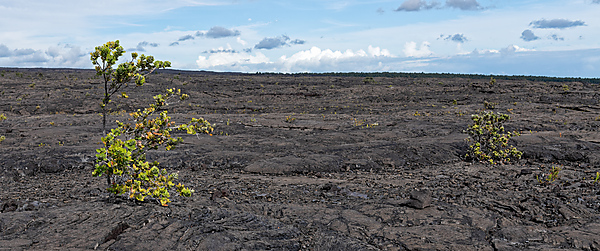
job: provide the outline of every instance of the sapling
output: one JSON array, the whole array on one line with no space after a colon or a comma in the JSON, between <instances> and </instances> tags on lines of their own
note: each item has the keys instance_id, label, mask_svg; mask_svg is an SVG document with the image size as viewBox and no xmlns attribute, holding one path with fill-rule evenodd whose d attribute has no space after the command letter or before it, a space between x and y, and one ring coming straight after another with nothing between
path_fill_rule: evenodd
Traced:
<instances>
[{"instance_id":1,"label":"sapling","mask_svg":"<svg viewBox=\"0 0 600 251\"><path fill-rule=\"evenodd\" d=\"M549 184L557 180L558 178L558 176L561 170L559 167L553 166L552 167L552 168L548 174L543 174L541 180L539 176L536 177L536 178L540 184Z\"/></svg>"},{"instance_id":2,"label":"sapling","mask_svg":"<svg viewBox=\"0 0 600 251\"><path fill-rule=\"evenodd\" d=\"M113 68L119 59L125 52L118 39L115 41L110 41L101 46L96 47L95 51L90 53L90 59L95 67L97 77L101 76L104 83L104 94L101 105L103 120L103 133L106 133L106 128L107 106L111 100L111 96L119 92L122 88L126 87L132 82L141 87L145 82L145 77L157 69L171 67L170 61L162 61L154 60L153 56L142 54L139 58L137 53L131 53L131 60L118 65L116 69ZM120 92L123 99L128 97L125 92Z\"/></svg>"},{"instance_id":3,"label":"sapling","mask_svg":"<svg viewBox=\"0 0 600 251\"><path fill-rule=\"evenodd\" d=\"M106 175L108 191L115 194L123 194L128 193L129 197L142 201L148 196L158 199L161 205L166 206L170 196L168 190L174 187L180 196L189 197L193 191L180 184L175 185L174 181L177 177L177 173L169 173L164 169L159 169L159 162L146 162L146 154L148 150L155 150L163 147L168 151L183 141L180 137L171 138L171 130L185 131L189 134L210 133L214 130L209 122L203 119L192 118L187 124L176 125L167 114L166 110L157 113L170 103L167 102L175 96L182 100L186 99L189 95L181 94L180 90L168 89L166 94L154 96L155 102L142 111L138 110L129 114L131 117L128 123L116 121L118 126L102 138L103 148L97 149L95 169L92 176L99 176Z\"/></svg>"}]
</instances>

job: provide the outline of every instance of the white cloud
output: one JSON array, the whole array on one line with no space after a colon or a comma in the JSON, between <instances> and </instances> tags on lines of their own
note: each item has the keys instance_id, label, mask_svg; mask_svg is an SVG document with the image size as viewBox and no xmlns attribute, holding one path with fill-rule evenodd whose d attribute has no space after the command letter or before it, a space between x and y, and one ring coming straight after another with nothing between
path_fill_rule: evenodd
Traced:
<instances>
[{"instance_id":1,"label":"white cloud","mask_svg":"<svg viewBox=\"0 0 600 251\"><path fill-rule=\"evenodd\" d=\"M433 52L429 50L430 46L430 43L426 41L422 42L419 49L418 47L417 49L417 43L412 41L405 43L405 44L403 52L408 57L413 57L418 58L427 57L433 55Z\"/></svg>"},{"instance_id":2,"label":"white cloud","mask_svg":"<svg viewBox=\"0 0 600 251\"><path fill-rule=\"evenodd\" d=\"M388 50L375 47L369 46L366 53L364 50L359 50L355 52L351 50L341 51L334 51L329 49L323 50L317 47L313 47L309 50L301 51L294 54L288 58L285 55L280 58L279 62L282 64L284 71L288 72L293 71L313 71L317 70L321 67L326 69L334 66L343 67L344 64L353 64L357 61L362 61L368 59L372 59L388 57L393 57ZM360 71L360 68L355 70Z\"/></svg>"},{"instance_id":3,"label":"white cloud","mask_svg":"<svg viewBox=\"0 0 600 251\"><path fill-rule=\"evenodd\" d=\"M239 37L238 36L236 41L243 46L246 46L247 42L243 40Z\"/></svg>"},{"instance_id":4,"label":"white cloud","mask_svg":"<svg viewBox=\"0 0 600 251\"><path fill-rule=\"evenodd\" d=\"M377 57L381 56L388 57L393 57L387 49L382 49L379 47L372 47L370 44L368 48L368 53L372 56Z\"/></svg>"},{"instance_id":5,"label":"white cloud","mask_svg":"<svg viewBox=\"0 0 600 251\"><path fill-rule=\"evenodd\" d=\"M53 67L86 67L89 63L88 52L83 52L79 46L67 45L50 46L47 50L35 50L30 48L24 49L12 49L0 43L0 58L2 58L0 65L6 66Z\"/></svg>"},{"instance_id":6,"label":"white cloud","mask_svg":"<svg viewBox=\"0 0 600 251\"><path fill-rule=\"evenodd\" d=\"M244 65L263 64L270 63L270 61L263 53L257 52L254 56L247 53L236 53L220 52L211 55L207 57L203 56L199 56L197 62L196 60L197 66L201 69L218 69L223 66L229 67L232 69L243 69L239 66Z\"/></svg>"},{"instance_id":7,"label":"white cloud","mask_svg":"<svg viewBox=\"0 0 600 251\"><path fill-rule=\"evenodd\" d=\"M521 52L536 51L533 49L528 49L520 47L516 45L511 45L507 47L500 50L500 53L503 54L512 54L517 52Z\"/></svg>"},{"instance_id":8,"label":"white cloud","mask_svg":"<svg viewBox=\"0 0 600 251\"><path fill-rule=\"evenodd\" d=\"M524 48L515 45L511 45L501 49L490 49L476 50L468 54L443 57L435 57L423 58L415 60L406 60L398 59L390 63L394 71L430 72L447 73L490 74L501 75L530 75L547 76L570 77L597 77L597 73L600 69L597 65L600 60L600 49L592 49L565 51L541 51Z\"/></svg>"},{"instance_id":9,"label":"white cloud","mask_svg":"<svg viewBox=\"0 0 600 251\"><path fill-rule=\"evenodd\" d=\"M464 54L460 54L463 55L478 56L479 55L492 55L496 54L502 55L504 56L522 52L530 52L537 51L534 49L529 49L520 47L516 45L510 45L506 47L498 50L496 49L486 49L478 50L476 49L470 53Z\"/></svg>"},{"instance_id":10,"label":"white cloud","mask_svg":"<svg viewBox=\"0 0 600 251\"><path fill-rule=\"evenodd\" d=\"M312 47L311 49L297 52L290 56L283 55L279 59L272 61L263 54L258 52L254 55L245 52L239 53L228 53L222 52L216 53L207 57L203 56L198 57L197 64L200 69L216 70L261 71L288 72L312 72L335 71L382 71L390 69L383 62L395 57L386 49L382 49L378 47L369 46L366 51L361 49L356 51L351 50L341 51L336 51L329 49L323 50L317 47Z\"/></svg>"}]
</instances>

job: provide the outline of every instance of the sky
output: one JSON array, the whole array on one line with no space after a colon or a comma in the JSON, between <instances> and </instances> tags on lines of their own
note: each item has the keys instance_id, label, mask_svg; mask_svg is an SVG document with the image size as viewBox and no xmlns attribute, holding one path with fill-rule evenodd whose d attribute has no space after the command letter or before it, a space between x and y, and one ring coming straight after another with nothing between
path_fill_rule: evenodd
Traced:
<instances>
[{"instance_id":1,"label":"sky","mask_svg":"<svg viewBox=\"0 0 600 251\"><path fill-rule=\"evenodd\" d=\"M95 48L109 41L119 40L129 56L132 51L153 56L159 60L169 60L173 69L239 72L411 72L546 76L567 77L600 77L600 0L390 0L291 0L270 1L266 0L104 0L100 1L64 0L42 0L12 1L0 0L0 67L94 68L88 56Z\"/></svg>"}]
</instances>

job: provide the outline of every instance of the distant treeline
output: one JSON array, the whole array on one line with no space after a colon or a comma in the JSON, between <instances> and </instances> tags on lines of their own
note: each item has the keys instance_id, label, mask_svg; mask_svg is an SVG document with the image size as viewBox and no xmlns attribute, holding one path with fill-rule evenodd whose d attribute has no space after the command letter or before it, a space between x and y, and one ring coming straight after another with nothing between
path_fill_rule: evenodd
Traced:
<instances>
[{"instance_id":1,"label":"distant treeline","mask_svg":"<svg viewBox=\"0 0 600 251\"><path fill-rule=\"evenodd\" d=\"M488 80L491 78L498 80L524 80L531 81L554 82L578 82L594 84L600 84L600 78L551 77L543 76L508 75L493 75L471 74L440 73L413 73L391 72L357 72L337 73L334 72L330 73L303 73L285 74L288 75L319 76L355 77L381 77L396 78L400 77L413 78L458 78L479 79ZM284 73L255 73L257 74L278 75Z\"/></svg>"},{"instance_id":2,"label":"distant treeline","mask_svg":"<svg viewBox=\"0 0 600 251\"><path fill-rule=\"evenodd\" d=\"M312 73L274 73L266 72L250 73L228 72L196 71L169 69L162 69L155 72L156 73L179 74L193 74L216 75L265 75L312 76L325 76L348 77L364 77L413 78L461 78L474 79L489 80L493 78L497 80L519 80L549 82L578 82L592 84L600 84L600 78L563 77L532 76L518 75L494 75L472 74L440 73L392 72L348 72ZM0 71L66 71L70 72L83 71L93 71L93 69L59 68L26 68L0 67Z\"/></svg>"}]
</instances>

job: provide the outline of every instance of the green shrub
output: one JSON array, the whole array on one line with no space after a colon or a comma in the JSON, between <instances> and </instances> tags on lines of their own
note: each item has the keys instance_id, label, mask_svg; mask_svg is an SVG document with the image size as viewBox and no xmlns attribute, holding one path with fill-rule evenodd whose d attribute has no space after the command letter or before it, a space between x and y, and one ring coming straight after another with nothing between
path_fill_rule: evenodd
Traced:
<instances>
[{"instance_id":1,"label":"green shrub","mask_svg":"<svg viewBox=\"0 0 600 251\"><path fill-rule=\"evenodd\" d=\"M492 110L495 109L498 104L499 103L495 103L484 101L484 108L488 110Z\"/></svg>"},{"instance_id":2,"label":"green shrub","mask_svg":"<svg viewBox=\"0 0 600 251\"><path fill-rule=\"evenodd\" d=\"M168 89L166 94L154 96L155 103L141 111L130 113L131 118L128 123L117 122L118 126L101 139L105 147L97 149L95 169L92 176L99 176L106 175L108 191L119 195L128 193L129 197L142 201L148 196L158 199L163 206L170 202L168 190L175 187L180 196L190 196L193 191L186 188L180 184L175 185L174 181L177 177L177 173L169 173L164 169L159 169L157 161L150 163L146 161L146 151L155 150L162 146L167 151L183 141L180 137L172 138L170 132L174 130L181 130L191 134L205 133L209 134L214 130L209 122L201 118L199 119L193 118L188 124L175 125L167 114L166 110L161 112L153 118L154 114L168 105L167 101L177 95L182 100L189 97L185 94L181 94L180 90Z\"/></svg>"},{"instance_id":3,"label":"green shrub","mask_svg":"<svg viewBox=\"0 0 600 251\"><path fill-rule=\"evenodd\" d=\"M553 166L549 173L545 174L542 175L542 177L541 179L538 175L536 178L540 184L550 184L558 179L559 176L558 176L561 170L559 167Z\"/></svg>"},{"instance_id":4,"label":"green shrub","mask_svg":"<svg viewBox=\"0 0 600 251\"><path fill-rule=\"evenodd\" d=\"M373 77L366 77L363 79L363 83L368 84L377 84L377 83Z\"/></svg>"},{"instance_id":5,"label":"green shrub","mask_svg":"<svg viewBox=\"0 0 600 251\"><path fill-rule=\"evenodd\" d=\"M6 120L8 118L4 115L6 114L0 114L0 121ZM2 142L6 139L5 136L1 135L0 136L0 142Z\"/></svg>"},{"instance_id":6,"label":"green shrub","mask_svg":"<svg viewBox=\"0 0 600 251\"><path fill-rule=\"evenodd\" d=\"M520 159L523 153L519 151L513 146L508 144L509 139L513 136L520 136L519 132L509 132L505 133L503 123L511 118L509 115L487 111L471 116L473 123L465 131L470 137L466 139L468 143L470 143L466 157L469 159L486 162L493 164L497 161L502 162L510 162L511 158L516 159Z\"/></svg>"},{"instance_id":7,"label":"green shrub","mask_svg":"<svg viewBox=\"0 0 600 251\"><path fill-rule=\"evenodd\" d=\"M131 61L125 62L118 65L115 70L113 67L125 52L123 48L119 43L119 39L114 42L110 41L101 46L96 47L94 52L90 53L90 59L95 67L97 77L101 75L104 82L104 96L102 100L101 106L103 118L103 132L106 133L106 126L107 106L111 100L111 96L116 93L124 87L127 87L130 82L134 82L138 86L142 86L145 82L145 77L157 69L171 67L170 61L155 61L153 56L145 56L143 53L139 58L137 53L131 53ZM120 92L123 99L128 97L125 92Z\"/></svg>"},{"instance_id":8,"label":"green shrub","mask_svg":"<svg viewBox=\"0 0 600 251\"><path fill-rule=\"evenodd\" d=\"M491 86L495 85L497 81L495 81L497 80L492 77L494 76L490 77L489 87L490 86Z\"/></svg>"},{"instance_id":9,"label":"green shrub","mask_svg":"<svg viewBox=\"0 0 600 251\"><path fill-rule=\"evenodd\" d=\"M294 115L292 114L293 115L286 116L285 122L289 123L293 123L296 119L295 117L291 117Z\"/></svg>"}]
</instances>

